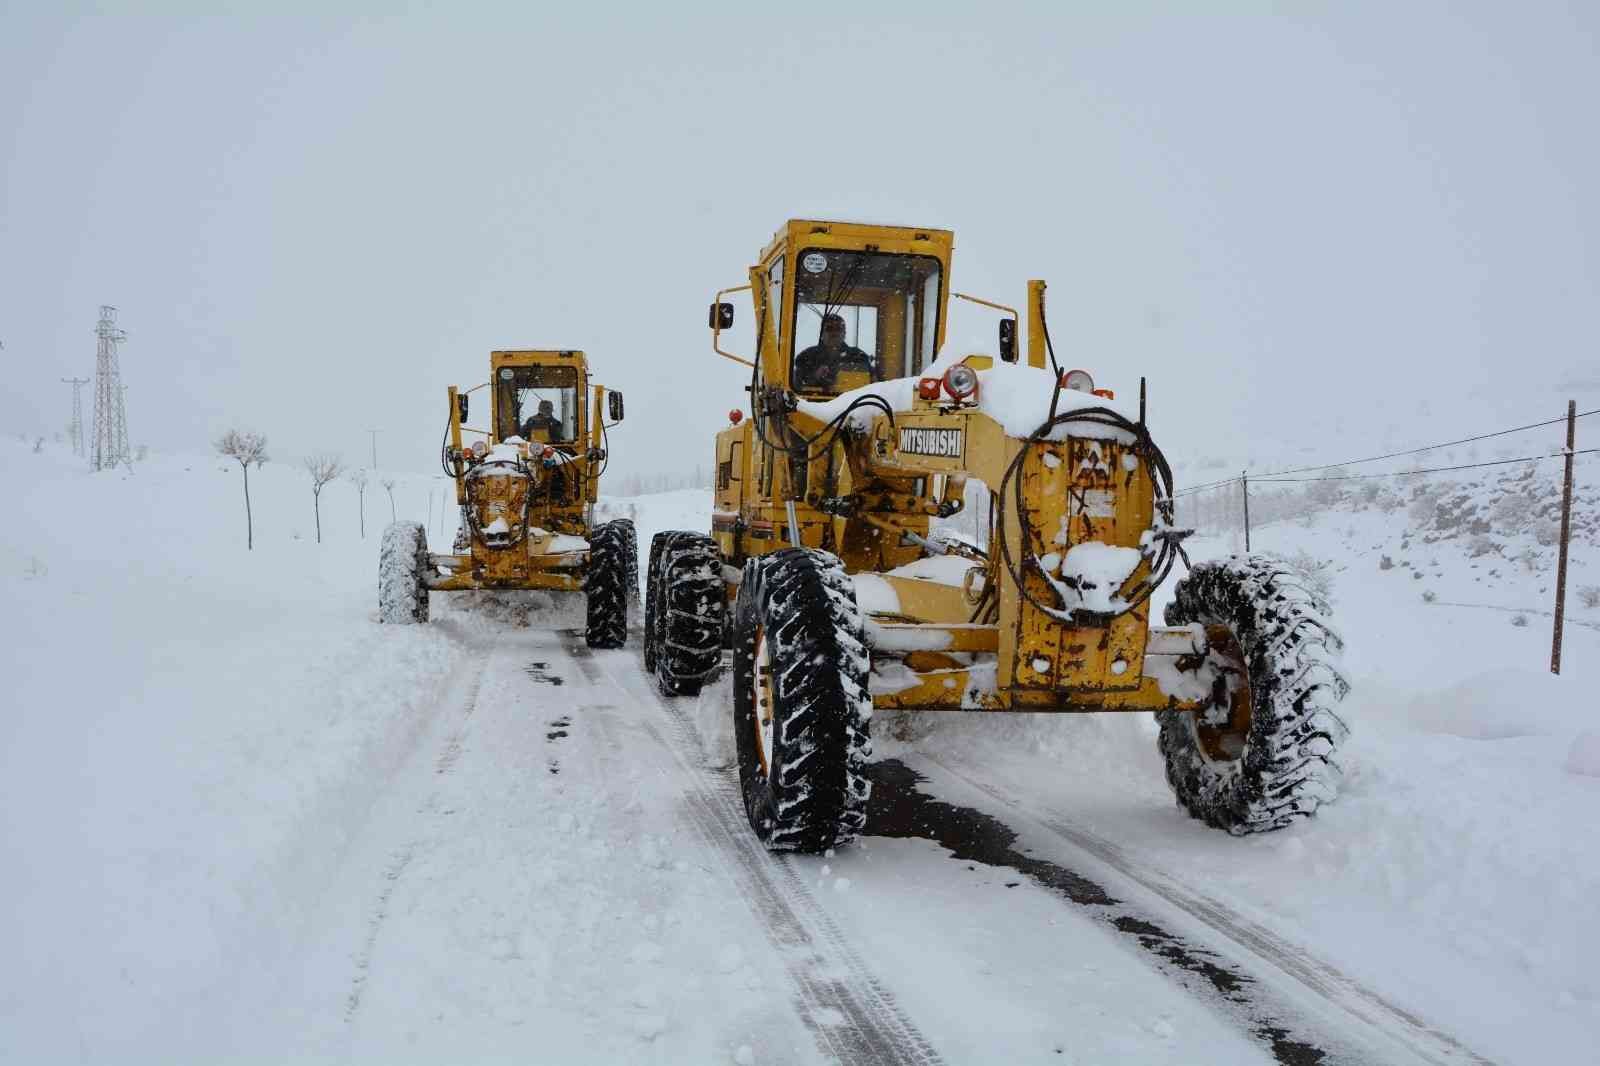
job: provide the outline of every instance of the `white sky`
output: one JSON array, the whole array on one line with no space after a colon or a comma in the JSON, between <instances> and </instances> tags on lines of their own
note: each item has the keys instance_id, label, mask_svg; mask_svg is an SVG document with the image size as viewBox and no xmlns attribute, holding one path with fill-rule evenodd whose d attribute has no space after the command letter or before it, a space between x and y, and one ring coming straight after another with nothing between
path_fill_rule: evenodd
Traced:
<instances>
[{"instance_id":1,"label":"white sky","mask_svg":"<svg viewBox=\"0 0 1600 1066\"><path fill-rule=\"evenodd\" d=\"M1153 426L1169 452L1344 457L1374 442L1424 442L1559 413L1567 395L1600 401L1599 9L1591 5L1408 3L1261 5L746 4L717 10L588 4L547 15L535 5L455 5L407 17L237 13L74 14L58 3L11 3L0 12L0 422L10 431L61 429L70 405L61 377L92 375L97 305L119 306L132 439L160 448L198 448L235 423L266 432L281 459L323 447L365 459L376 426L382 465L431 470L445 413L443 387L481 382L492 347L582 347L629 402L613 470L646 473L709 466L712 432L744 397L745 371L710 354L704 309L715 287L739 284L757 251L788 216L894 221L956 230L955 287L1018 304L1028 277L1049 279L1052 332L1063 360L1123 391L1150 377ZM958 312L951 338L991 340L992 318Z\"/></svg>"}]
</instances>

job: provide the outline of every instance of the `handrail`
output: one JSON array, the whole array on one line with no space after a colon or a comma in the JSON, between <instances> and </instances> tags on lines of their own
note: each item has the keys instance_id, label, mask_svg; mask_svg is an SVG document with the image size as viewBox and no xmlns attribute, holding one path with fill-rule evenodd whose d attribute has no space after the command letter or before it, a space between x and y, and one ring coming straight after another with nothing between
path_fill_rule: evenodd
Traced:
<instances>
[{"instance_id":1,"label":"handrail","mask_svg":"<svg viewBox=\"0 0 1600 1066\"><path fill-rule=\"evenodd\" d=\"M1019 312L1014 308L970 295L951 291L950 296L962 299L984 306L1009 313L1019 326Z\"/></svg>"},{"instance_id":2,"label":"handrail","mask_svg":"<svg viewBox=\"0 0 1600 1066\"><path fill-rule=\"evenodd\" d=\"M716 314L713 318L712 326L713 330L713 350L717 354L746 366L754 368L756 364L752 361L720 349L720 314ZM746 284L741 286L719 290L714 297L713 306L720 306L724 295L731 293L752 290L752 285Z\"/></svg>"}]
</instances>

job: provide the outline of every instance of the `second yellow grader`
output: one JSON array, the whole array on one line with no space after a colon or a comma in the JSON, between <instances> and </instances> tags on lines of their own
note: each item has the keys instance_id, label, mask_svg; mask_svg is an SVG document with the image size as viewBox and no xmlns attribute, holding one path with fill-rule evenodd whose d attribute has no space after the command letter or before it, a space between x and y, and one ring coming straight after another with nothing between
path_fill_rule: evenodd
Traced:
<instances>
[{"instance_id":1,"label":"second yellow grader","mask_svg":"<svg viewBox=\"0 0 1600 1066\"><path fill-rule=\"evenodd\" d=\"M380 564L380 620L389 623L427 622L430 593L487 589L583 592L587 600L586 641L593 648L619 648L626 642L629 608L637 599L635 528L629 519L594 522L599 482L608 459L606 429L623 418L623 396L591 382L585 353L575 350L509 350L490 353L490 381L467 391L448 388L448 422L440 454L444 472L453 478L462 519L450 553L430 553L423 525L415 522L395 522L384 534ZM471 410L470 394L487 389L489 427L465 426Z\"/></svg>"},{"instance_id":2,"label":"second yellow grader","mask_svg":"<svg viewBox=\"0 0 1600 1066\"><path fill-rule=\"evenodd\" d=\"M946 230L793 219L779 230L738 287L718 292L709 317L715 351L750 368L750 417L737 410L716 438L716 485L710 530L664 532L653 539L646 582L645 663L666 694L694 693L718 669L725 644L733 649L732 708L743 797L752 829L769 848L819 851L846 843L865 828L872 711L1156 712L1167 778L1181 806L1207 824L1238 834L1275 829L1312 813L1335 794L1344 692L1328 607L1291 568L1271 556L1243 555L1194 565L1177 585L1162 626L1150 625L1150 596L1183 554L1184 531L1174 527L1172 470L1147 430L1143 381L1136 404L1121 402L1083 371L1058 365L1045 321L1045 282L1029 282L1024 311L949 290L953 235ZM944 349L950 299L966 299L1000 313L995 353L965 356ZM736 291L748 291L755 318L755 350L747 355L723 350ZM980 534L968 539L947 531L965 507L969 477L988 487L986 513L959 521Z\"/></svg>"}]
</instances>

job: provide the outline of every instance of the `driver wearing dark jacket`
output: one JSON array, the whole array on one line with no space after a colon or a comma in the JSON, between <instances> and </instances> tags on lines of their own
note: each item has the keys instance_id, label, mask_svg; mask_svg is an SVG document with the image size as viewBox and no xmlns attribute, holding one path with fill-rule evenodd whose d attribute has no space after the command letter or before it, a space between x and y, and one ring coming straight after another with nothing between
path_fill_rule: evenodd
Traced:
<instances>
[{"instance_id":1,"label":"driver wearing dark jacket","mask_svg":"<svg viewBox=\"0 0 1600 1066\"><path fill-rule=\"evenodd\" d=\"M843 370L872 371L871 359L864 351L846 343L846 325L843 317L835 313L829 313L823 316L819 343L804 350L796 356L794 366L795 388L833 390L837 373Z\"/></svg>"},{"instance_id":2,"label":"driver wearing dark jacket","mask_svg":"<svg viewBox=\"0 0 1600 1066\"><path fill-rule=\"evenodd\" d=\"M544 433L543 441L550 442L562 440L562 424L553 412L553 402L549 400L541 400L538 405L537 413L529 418L524 424L522 436L528 440L535 440L535 431Z\"/></svg>"}]
</instances>

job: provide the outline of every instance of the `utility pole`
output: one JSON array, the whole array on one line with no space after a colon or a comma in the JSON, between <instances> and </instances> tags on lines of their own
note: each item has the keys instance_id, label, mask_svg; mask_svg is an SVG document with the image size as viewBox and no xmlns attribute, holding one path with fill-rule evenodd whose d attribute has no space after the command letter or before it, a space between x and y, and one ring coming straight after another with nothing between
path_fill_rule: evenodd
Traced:
<instances>
[{"instance_id":1,"label":"utility pole","mask_svg":"<svg viewBox=\"0 0 1600 1066\"><path fill-rule=\"evenodd\" d=\"M372 469L376 469L377 464L376 447L376 436L379 431L378 429L370 429L367 431L371 434L372 458Z\"/></svg>"},{"instance_id":2,"label":"utility pole","mask_svg":"<svg viewBox=\"0 0 1600 1066\"><path fill-rule=\"evenodd\" d=\"M1250 541L1249 496L1247 471L1242 471L1241 477L1242 489L1245 550L1248 554L1251 550Z\"/></svg>"},{"instance_id":3,"label":"utility pole","mask_svg":"<svg viewBox=\"0 0 1600 1066\"><path fill-rule=\"evenodd\" d=\"M1551 673L1559 675L1560 671L1564 622L1564 606L1571 521L1572 486L1575 443L1576 402L1570 399L1567 420L1563 497L1553 630L1553 642L1551 664Z\"/></svg>"},{"instance_id":4,"label":"utility pole","mask_svg":"<svg viewBox=\"0 0 1600 1066\"><path fill-rule=\"evenodd\" d=\"M83 426L81 394L83 385L88 384L90 379L67 378L59 380L73 386L72 416L69 426L69 431L74 455L82 457L84 453Z\"/></svg>"},{"instance_id":5,"label":"utility pole","mask_svg":"<svg viewBox=\"0 0 1600 1066\"><path fill-rule=\"evenodd\" d=\"M117 345L126 339L126 332L116 326L116 308L102 304L96 330L98 339L94 420L94 439L90 464L95 471L112 468L130 459L127 439L125 403L118 364Z\"/></svg>"}]
</instances>

